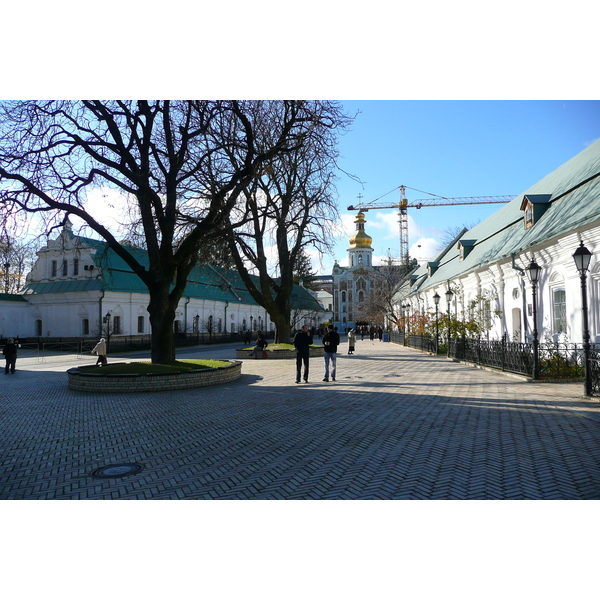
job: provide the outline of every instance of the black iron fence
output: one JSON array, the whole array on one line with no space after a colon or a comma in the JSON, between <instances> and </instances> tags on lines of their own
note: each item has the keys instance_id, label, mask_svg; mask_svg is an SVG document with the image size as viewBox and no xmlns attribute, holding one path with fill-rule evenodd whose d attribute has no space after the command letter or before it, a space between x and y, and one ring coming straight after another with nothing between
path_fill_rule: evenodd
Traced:
<instances>
[{"instance_id":1,"label":"black iron fence","mask_svg":"<svg viewBox=\"0 0 600 600\"><path fill-rule=\"evenodd\" d=\"M533 344L512 342L505 340L490 340L463 337L450 339L449 346L444 346L443 353L455 359L508 372L529 376L533 375L534 359ZM583 345L575 343L540 343L538 347L538 370L540 379L553 380L585 379L585 355ZM390 338L392 342L435 354L436 350L435 337L426 335L410 335L400 332L390 332ZM600 344L591 344L588 365L592 396L600 396Z\"/></svg>"},{"instance_id":2,"label":"black iron fence","mask_svg":"<svg viewBox=\"0 0 600 600\"><path fill-rule=\"evenodd\" d=\"M31 337L27 338L19 338L18 342L23 350L36 350L79 353L89 353L97 343L99 338L79 337ZM218 333L203 332L199 333L188 333L174 334L176 347L180 347L238 342L242 344L244 339L244 333L230 333L224 332ZM151 337L147 335L139 335L135 336L111 336L109 340L109 352L114 353L151 349ZM6 344L6 339L0 337L0 348ZM271 340L273 333L267 333L267 337ZM253 333L254 340L257 333Z\"/></svg>"}]
</instances>

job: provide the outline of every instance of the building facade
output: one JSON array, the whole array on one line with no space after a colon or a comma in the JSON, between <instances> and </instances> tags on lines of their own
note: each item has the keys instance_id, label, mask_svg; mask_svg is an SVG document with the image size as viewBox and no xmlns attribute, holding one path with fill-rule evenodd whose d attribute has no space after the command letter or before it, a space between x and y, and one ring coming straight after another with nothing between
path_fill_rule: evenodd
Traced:
<instances>
[{"instance_id":1,"label":"building facade","mask_svg":"<svg viewBox=\"0 0 600 600\"><path fill-rule=\"evenodd\" d=\"M68 222L58 237L39 250L35 266L27 276L22 293L0 295L0 310L2 315L0 337L98 337L108 322L113 336L149 335L151 331L148 310L149 295L145 286L124 261L111 250L105 242L74 235ZM184 293L177 308L174 333L238 333L246 331L273 331L274 327L266 310L255 302L243 284L237 272L223 269L212 265L199 265L191 273ZM302 325L317 326L324 308L303 286L295 286L291 300L296 318ZM131 248L130 250L144 264L146 254L144 250Z\"/></svg>"},{"instance_id":2,"label":"building facade","mask_svg":"<svg viewBox=\"0 0 600 600\"><path fill-rule=\"evenodd\" d=\"M572 256L582 242L592 254L587 275L588 324L591 342L600 342L600 141L597 141L473 228L464 232L433 261L416 269L400 288L395 298L398 310L408 315L431 314L435 312L434 295L442 297L437 310L465 319L472 318L475 314L486 321L486 335L491 339L506 339L523 342L531 340L533 329L533 313L537 312L537 328L540 341L559 341L582 342L582 292L580 276ZM534 307L533 288L527 273L533 260L541 268ZM446 302L448 289L453 292L449 308Z\"/></svg>"},{"instance_id":3,"label":"building facade","mask_svg":"<svg viewBox=\"0 0 600 600\"><path fill-rule=\"evenodd\" d=\"M369 313L369 302L375 287L377 277L380 267L373 266L372 261L373 250L372 245L372 238L365 231L366 218L363 212L359 212L355 219L356 231L349 240L348 257L348 267L342 267L336 259L333 267L332 276L333 314L334 325L342 332L360 325L374 324Z\"/></svg>"}]
</instances>

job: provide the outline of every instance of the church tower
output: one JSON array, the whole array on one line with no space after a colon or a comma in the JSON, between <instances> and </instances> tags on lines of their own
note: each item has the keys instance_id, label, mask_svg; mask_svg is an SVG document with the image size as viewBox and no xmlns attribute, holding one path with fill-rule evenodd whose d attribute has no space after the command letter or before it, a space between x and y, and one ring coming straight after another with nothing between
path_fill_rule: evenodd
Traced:
<instances>
[{"instance_id":1,"label":"church tower","mask_svg":"<svg viewBox=\"0 0 600 600\"><path fill-rule=\"evenodd\" d=\"M348 248L349 260L349 269L361 268L372 268L372 260L373 248L371 247L372 239L365 231L365 217L361 210L357 215L355 220L356 228L356 233L349 239L350 247Z\"/></svg>"}]
</instances>

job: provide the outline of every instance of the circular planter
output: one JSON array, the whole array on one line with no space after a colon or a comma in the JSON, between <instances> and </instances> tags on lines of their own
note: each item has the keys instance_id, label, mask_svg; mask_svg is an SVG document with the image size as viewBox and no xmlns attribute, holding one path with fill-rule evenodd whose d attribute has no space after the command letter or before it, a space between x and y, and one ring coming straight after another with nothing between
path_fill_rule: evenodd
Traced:
<instances>
[{"instance_id":1,"label":"circular planter","mask_svg":"<svg viewBox=\"0 0 600 600\"><path fill-rule=\"evenodd\" d=\"M267 356L266 360L281 359L296 359L297 354L295 349L272 350L272 351L267 348ZM236 359L254 359L253 353L253 349L236 349ZM318 346L309 348L309 357L324 357L324 346ZM260 352L258 354L258 360L264 360Z\"/></svg>"},{"instance_id":2,"label":"circular planter","mask_svg":"<svg viewBox=\"0 0 600 600\"><path fill-rule=\"evenodd\" d=\"M197 369L179 372L159 373L153 373L145 375L135 374L125 374L105 375L93 372L83 372L77 367L68 370L68 388L77 391L102 393L119 392L143 392L176 390L203 387L226 383L236 380L241 377L241 369L242 363L238 361L228 361L230 364L214 369Z\"/></svg>"}]
</instances>

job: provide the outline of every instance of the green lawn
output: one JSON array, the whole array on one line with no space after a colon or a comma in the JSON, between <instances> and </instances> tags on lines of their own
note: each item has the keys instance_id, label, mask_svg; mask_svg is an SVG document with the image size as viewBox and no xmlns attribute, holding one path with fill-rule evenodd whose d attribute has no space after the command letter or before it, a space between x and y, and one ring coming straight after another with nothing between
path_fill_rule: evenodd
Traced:
<instances>
[{"instance_id":1,"label":"green lawn","mask_svg":"<svg viewBox=\"0 0 600 600\"><path fill-rule=\"evenodd\" d=\"M295 350L293 344L289 343L276 343L278 344L273 343L268 345L267 351L286 350ZM255 346L243 347L242 350L252 350ZM314 344L309 347L321 347L323 346Z\"/></svg>"},{"instance_id":2,"label":"green lawn","mask_svg":"<svg viewBox=\"0 0 600 600\"><path fill-rule=\"evenodd\" d=\"M176 361L176 363L170 365L154 364L147 362L117 363L101 367L91 366L79 367L80 372L92 372L96 374L110 375L115 374L144 374L160 372L163 373L184 371L198 369L214 369L231 364L227 361L217 360L188 360L184 361Z\"/></svg>"}]
</instances>

